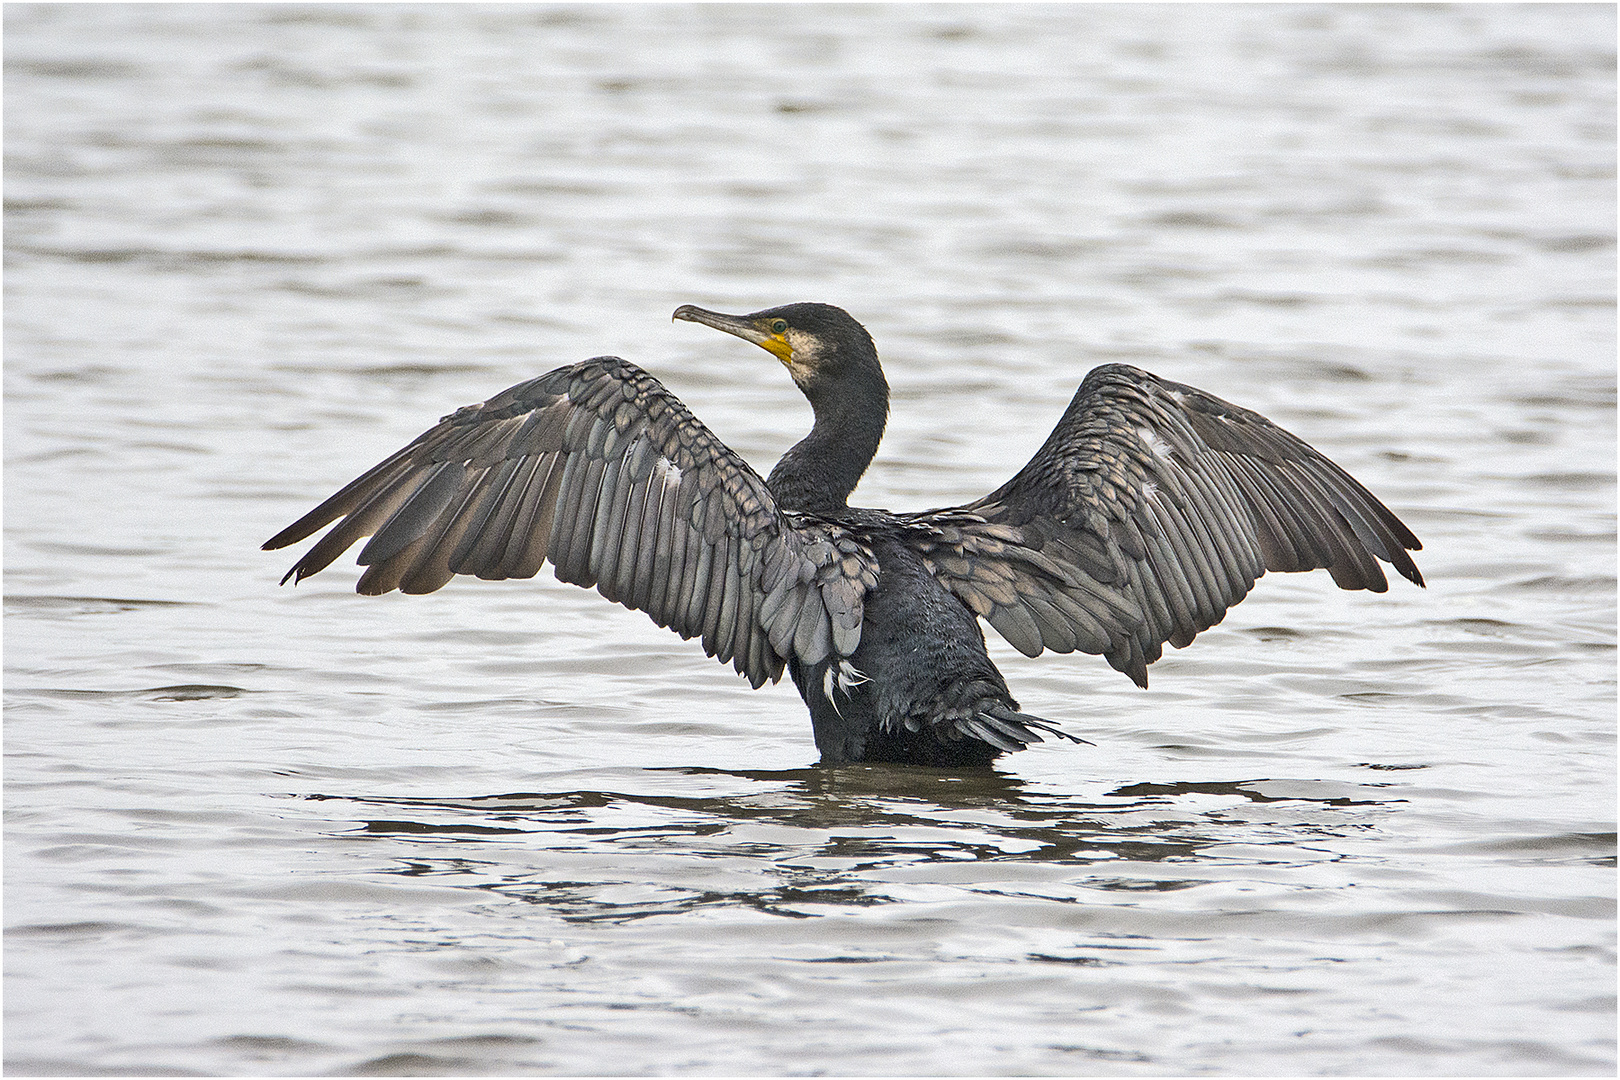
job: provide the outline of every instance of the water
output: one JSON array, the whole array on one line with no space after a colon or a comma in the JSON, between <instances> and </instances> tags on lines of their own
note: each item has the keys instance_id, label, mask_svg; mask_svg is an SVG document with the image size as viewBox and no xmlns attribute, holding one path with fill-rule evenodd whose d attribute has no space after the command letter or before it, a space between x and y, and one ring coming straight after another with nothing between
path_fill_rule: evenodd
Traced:
<instances>
[{"instance_id":1,"label":"water","mask_svg":"<svg viewBox=\"0 0 1620 1080\"><path fill-rule=\"evenodd\" d=\"M1613 7L338 7L8 5L6 13L6 1048L10 1073L1610 1074L1614 1063L1614 16ZM907 510L968 500L1001 483L1038 445L1087 368L1125 360L1262 410L1344 463L1414 526L1430 588L1346 596L1322 576L1269 578L1222 625L1155 666L1145 693L1094 658L996 656L1022 703L1098 743L1034 748L979 776L883 767L816 770L807 717L788 686L758 692L640 616L558 583L457 583L430 597L357 598L348 560L295 590L275 586L292 557L257 544L442 414L551 367L607 352L643 362L761 469L806 428L809 410L769 356L668 315L681 302L738 312L802 298L843 304L874 331L896 392L890 433L857 501Z\"/></svg>"}]
</instances>

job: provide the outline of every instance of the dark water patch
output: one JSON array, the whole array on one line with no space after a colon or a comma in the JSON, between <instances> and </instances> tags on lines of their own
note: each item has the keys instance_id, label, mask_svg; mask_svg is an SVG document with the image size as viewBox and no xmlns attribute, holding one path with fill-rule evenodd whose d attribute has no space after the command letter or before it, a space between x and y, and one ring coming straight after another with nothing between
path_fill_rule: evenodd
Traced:
<instances>
[{"instance_id":1,"label":"dark water patch","mask_svg":"<svg viewBox=\"0 0 1620 1080\"><path fill-rule=\"evenodd\" d=\"M6 1058L4 1069L8 1076L59 1076L66 1077L89 1076L214 1076L219 1074L209 1071L199 1071L179 1066L159 1064L139 1065L116 1065L85 1060L67 1059Z\"/></svg>"},{"instance_id":2,"label":"dark water patch","mask_svg":"<svg viewBox=\"0 0 1620 1080\"><path fill-rule=\"evenodd\" d=\"M981 247L974 254L994 259L1011 258L1020 261L1028 260L1043 261L1052 260L1061 261L1091 257L1107 246L1104 242L1088 238L1063 238L1024 238L999 242ZM991 340L980 340L970 336L966 338L951 337L963 347L990 347L1000 343L994 340L997 335L987 335Z\"/></svg>"},{"instance_id":3,"label":"dark water patch","mask_svg":"<svg viewBox=\"0 0 1620 1080\"><path fill-rule=\"evenodd\" d=\"M1580 530L1564 528L1526 530L1525 534L1527 538L1540 541L1556 543L1579 543L1606 542L1612 545L1618 535L1614 529L1598 530Z\"/></svg>"},{"instance_id":4,"label":"dark water patch","mask_svg":"<svg viewBox=\"0 0 1620 1080\"><path fill-rule=\"evenodd\" d=\"M1532 393L1512 396L1508 400L1513 404L1525 407L1560 411L1583 408L1612 410L1616 403L1616 384L1612 378L1586 379L1571 376L1560 379L1557 385Z\"/></svg>"},{"instance_id":5,"label":"dark water patch","mask_svg":"<svg viewBox=\"0 0 1620 1080\"><path fill-rule=\"evenodd\" d=\"M1544 251L1577 254L1613 248L1616 244L1616 238L1611 235L1585 234L1572 234L1570 235L1547 236L1534 239L1535 246Z\"/></svg>"},{"instance_id":6,"label":"dark water patch","mask_svg":"<svg viewBox=\"0 0 1620 1080\"><path fill-rule=\"evenodd\" d=\"M1517 865L1556 865L1569 863L1608 867L1615 866L1617 857L1617 838L1614 832L1597 832L1497 838L1451 844L1424 850L1447 854L1470 854L1504 856L1507 862Z\"/></svg>"},{"instance_id":7,"label":"dark water patch","mask_svg":"<svg viewBox=\"0 0 1620 1080\"><path fill-rule=\"evenodd\" d=\"M30 380L46 384L59 383L77 383L98 384L126 375L125 369L104 364L87 363L73 368L35 370L27 375Z\"/></svg>"},{"instance_id":8,"label":"dark water patch","mask_svg":"<svg viewBox=\"0 0 1620 1080\"><path fill-rule=\"evenodd\" d=\"M203 606L191 601L73 596L37 595L17 595L9 594L4 597L5 614L18 616L39 615L54 618L88 615L114 614L140 610Z\"/></svg>"},{"instance_id":9,"label":"dark water patch","mask_svg":"<svg viewBox=\"0 0 1620 1080\"><path fill-rule=\"evenodd\" d=\"M1595 921L1613 921L1617 907L1615 899L1609 896L1537 896L1488 894L1461 889L1414 891L1408 895L1413 901L1425 901L1444 905L1444 912L1449 915L1551 915Z\"/></svg>"},{"instance_id":10,"label":"dark water patch","mask_svg":"<svg viewBox=\"0 0 1620 1080\"><path fill-rule=\"evenodd\" d=\"M444 215L443 220L453 224L473 226L479 228L506 230L532 227L537 220L533 215L496 208L480 208L459 211L451 214Z\"/></svg>"},{"instance_id":11,"label":"dark water patch","mask_svg":"<svg viewBox=\"0 0 1620 1080\"><path fill-rule=\"evenodd\" d=\"M618 925L632 923L652 917L688 914L704 908L742 906L751 900L761 904L769 904L763 893L728 895L695 893L628 881L560 879L556 880L489 883L482 886L505 897L533 905L566 922L583 925L601 924Z\"/></svg>"},{"instance_id":12,"label":"dark water patch","mask_svg":"<svg viewBox=\"0 0 1620 1080\"><path fill-rule=\"evenodd\" d=\"M5 936L60 938L99 938L114 934L121 935L133 934L144 935L150 930L135 924L99 921L84 921L65 923L28 924L6 927Z\"/></svg>"},{"instance_id":13,"label":"dark water patch","mask_svg":"<svg viewBox=\"0 0 1620 1080\"><path fill-rule=\"evenodd\" d=\"M1317 635L1286 627L1274 626L1243 628L1241 632L1247 635L1252 636L1263 642L1285 641L1292 640L1312 640Z\"/></svg>"},{"instance_id":14,"label":"dark water patch","mask_svg":"<svg viewBox=\"0 0 1620 1080\"><path fill-rule=\"evenodd\" d=\"M314 6L273 7L259 10L254 13L258 21L270 26L308 26L339 29L364 29L376 26L379 20L363 8Z\"/></svg>"},{"instance_id":15,"label":"dark water patch","mask_svg":"<svg viewBox=\"0 0 1620 1080\"><path fill-rule=\"evenodd\" d=\"M1539 575L1502 583L1502 588L1515 591L1549 593L1561 595L1586 596L1615 593L1617 582L1614 576L1584 576Z\"/></svg>"},{"instance_id":16,"label":"dark water patch","mask_svg":"<svg viewBox=\"0 0 1620 1080\"><path fill-rule=\"evenodd\" d=\"M355 374L382 379L411 378L433 375L473 373L480 373L495 369L497 365L450 361L442 363L414 363L404 362L370 365L354 369Z\"/></svg>"},{"instance_id":17,"label":"dark water patch","mask_svg":"<svg viewBox=\"0 0 1620 1080\"><path fill-rule=\"evenodd\" d=\"M492 192L550 199L560 196L584 199L610 196L616 193L616 186L608 179L576 178L565 179L526 178L503 181L492 184L488 189Z\"/></svg>"},{"instance_id":18,"label":"dark water patch","mask_svg":"<svg viewBox=\"0 0 1620 1080\"><path fill-rule=\"evenodd\" d=\"M1211 211L1179 210L1153 215L1143 220L1144 225L1151 228L1191 230L1234 230L1249 229L1250 225L1230 215Z\"/></svg>"},{"instance_id":19,"label":"dark water patch","mask_svg":"<svg viewBox=\"0 0 1620 1080\"><path fill-rule=\"evenodd\" d=\"M270 371L306 377L326 377L338 372L348 376L409 384L426 377L499 371L498 365L446 359L442 362L418 362L400 361L359 365L351 368L337 368L328 363L311 364L287 362L272 365ZM302 430L319 429L320 425L309 423L301 423L288 426L287 430ZM424 412L424 426L432 418Z\"/></svg>"},{"instance_id":20,"label":"dark water patch","mask_svg":"<svg viewBox=\"0 0 1620 1080\"><path fill-rule=\"evenodd\" d=\"M209 169L236 170L269 166L276 155L282 155L294 149L292 145L267 139L211 135L161 143L150 144L148 150L160 168L166 170L198 172Z\"/></svg>"},{"instance_id":21,"label":"dark water patch","mask_svg":"<svg viewBox=\"0 0 1620 1080\"><path fill-rule=\"evenodd\" d=\"M438 825L407 821L391 821L373 820L364 823L364 830L369 833L391 834L396 833L439 834L480 836L509 834L521 835L534 831L529 830L478 825L467 823L452 825Z\"/></svg>"},{"instance_id":22,"label":"dark water patch","mask_svg":"<svg viewBox=\"0 0 1620 1080\"><path fill-rule=\"evenodd\" d=\"M1500 429L1495 433L1497 439L1511 444L1525 446L1537 446L1550 445L1556 441L1556 433L1544 430L1516 429Z\"/></svg>"},{"instance_id":23,"label":"dark water patch","mask_svg":"<svg viewBox=\"0 0 1620 1080\"><path fill-rule=\"evenodd\" d=\"M1425 620L1425 625L1441 628L1449 628L1472 634L1494 637L1514 636L1525 633L1538 634L1539 628L1487 617L1466 617L1453 619Z\"/></svg>"},{"instance_id":24,"label":"dark water patch","mask_svg":"<svg viewBox=\"0 0 1620 1080\"><path fill-rule=\"evenodd\" d=\"M6 214L22 214L56 212L74 209L77 205L70 200L56 198L41 197L37 198L4 198L3 207Z\"/></svg>"},{"instance_id":25,"label":"dark water patch","mask_svg":"<svg viewBox=\"0 0 1620 1080\"><path fill-rule=\"evenodd\" d=\"M1362 368L1350 364L1327 361L1319 361L1310 366L1309 371L1311 378L1340 383L1370 383L1375 381L1373 376ZM1392 460L1410 460L1410 456L1386 451L1386 458Z\"/></svg>"},{"instance_id":26,"label":"dark water patch","mask_svg":"<svg viewBox=\"0 0 1620 1080\"><path fill-rule=\"evenodd\" d=\"M1263 307L1282 308L1300 308L1321 302L1324 298L1302 293L1284 293L1249 291L1226 291L1213 298L1215 303L1244 304ZM1368 378L1362 374L1361 379Z\"/></svg>"},{"instance_id":27,"label":"dark water patch","mask_svg":"<svg viewBox=\"0 0 1620 1080\"><path fill-rule=\"evenodd\" d=\"M62 182L81 179L88 173L87 169L58 151L51 151L30 155L9 151L4 156L4 169L8 181L25 177L48 181Z\"/></svg>"},{"instance_id":28,"label":"dark water patch","mask_svg":"<svg viewBox=\"0 0 1620 1080\"><path fill-rule=\"evenodd\" d=\"M1462 247L1436 247L1388 253L1361 260L1362 264L1371 269L1404 270L1417 270L1446 265L1496 265L1511 261L1513 257L1502 252Z\"/></svg>"},{"instance_id":29,"label":"dark water patch","mask_svg":"<svg viewBox=\"0 0 1620 1080\"><path fill-rule=\"evenodd\" d=\"M1547 307L1555 309L1571 309L1575 310L1592 309L1606 310L1616 307L1616 300L1613 296L1595 295L1588 296L1569 296L1552 298L1545 302Z\"/></svg>"},{"instance_id":30,"label":"dark water patch","mask_svg":"<svg viewBox=\"0 0 1620 1080\"><path fill-rule=\"evenodd\" d=\"M421 297L444 292L443 288L430 287L426 278L413 275L380 275L338 284L319 283L307 280L288 280L278 283L274 288L287 293L327 300L374 300L398 298L404 296Z\"/></svg>"},{"instance_id":31,"label":"dark water patch","mask_svg":"<svg viewBox=\"0 0 1620 1080\"><path fill-rule=\"evenodd\" d=\"M835 113L844 109L840 103L828 100L814 100L802 98L778 100L773 109L781 115L810 115Z\"/></svg>"},{"instance_id":32,"label":"dark water patch","mask_svg":"<svg viewBox=\"0 0 1620 1080\"><path fill-rule=\"evenodd\" d=\"M476 1060L463 1057L450 1057L409 1052L386 1055L368 1060L339 1071L335 1075L366 1076L408 1076L425 1077L472 1074L481 1071Z\"/></svg>"},{"instance_id":33,"label":"dark water patch","mask_svg":"<svg viewBox=\"0 0 1620 1080\"><path fill-rule=\"evenodd\" d=\"M1334 785L1324 781L1269 781L1264 779L1233 782L1140 783L1117 788L1110 794L1124 796L1172 796L1206 794L1236 796L1255 803L1268 803L1290 801L1308 801L1330 806L1371 806L1399 800L1354 798L1348 794L1335 794L1316 793L1316 789L1346 788L1358 794L1366 790L1348 785Z\"/></svg>"},{"instance_id":34,"label":"dark water patch","mask_svg":"<svg viewBox=\"0 0 1620 1080\"><path fill-rule=\"evenodd\" d=\"M1523 478L1526 483L1540 486L1545 485L1568 490L1591 491L1615 487L1616 477L1613 472L1559 472L1535 474Z\"/></svg>"},{"instance_id":35,"label":"dark water patch","mask_svg":"<svg viewBox=\"0 0 1620 1080\"><path fill-rule=\"evenodd\" d=\"M1574 51L1551 52L1546 49L1524 44L1510 44L1473 53L1465 53L1446 64L1452 70L1483 70L1555 83L1573 80L1588 70L1612 70L1615 64L1614 51L1583 42L1584 47Z\"/></svg>"},{"instance_id":36,"label":"dark water patch","mask_svg":"<svg viewBox=\"0 0 1620 1080\"><path fill-rule=\"evenodd\" d=\"M334 1052L337 1048L330 1044L310 1041L288 1036L258 1035L234 1035L213 1040L213 1045L233 1054L239 1054L246 1060L277 1060L296 1055L308 1055Z\"/></svg>"},{"instance_id":37,"label":"dark water patch","mask_svg":"<svg viewBox=\"0 0 1620 1080\"><path fill-rule=\"evenodd\" d=\"M5 75L51 79L96 81L136 79L145 75L146 70L143 66L119 59L105 58L74 58L70 59L7 59L4 65Z\"/></svg>"},{"instance_id":38,"label":"dark water patch","mask_svg":"<svg viewBox=\"0 0 1620 1080\"><path fill-rule=\"evenodd\" d=\"M347 69L341 72L323 71L308 65L293 64L280 57L259 57L235 65L234 70L257 77L272 88L333 91L348 87L372 88L391 91L409 89L417 84L417 77L401 70L379 66L359 69Z\"/></svg>"},{"instance_id":39,"label":"dark water patch","mask_svg":"<svg viewBox=\"0 0 1620 1080\"><path fill-rule=\"evenodd\" d=\"M236 698L254 692L240 687L221 685L182 684L176 685L124 690L95 690L75 688L49 688L39 687L15 689L9 692L26 696L94 701L113 701L120 700L162 702L198 701Z\"/></svg>"},{"instance_id":40,"label":"dark water patch","mask_svg":"<svg viewBox=\"0 0 1620 1080\"><path fill-rule=\"evenodd\" d=\"M218 450L209 446L197 444L189 444L152 440L142 440L125 444L130 451L153 451L159 454L183 454L201 456L215 456Z\"/></svg>"},{"instance_id":41,"label":"dark water patch","mask_svg":"<svg viewBox=\"0 0 1620 1080\"><path fill-rule=\"evenodd\" d=\"M1184 282L1200 282L1213 279L1215 274L1192 267L1165 265L1145 265L1111 272L1110 279L1117 284L1138 289L1165 289ZM1143 354L1139 349L1116 354L1104 353L1098 359L1112 359L1122 362L1151 363L1153 357L1163 355L1158 353ZM1204 347L1205 351L1219 352L1218 346L1209 342L1189 343L1194 348Z\"/></svg>"},{"instance_id":42,"label":"dark water patch","mask_svg":"<svg viewBox=\"0 0 1620 1080\"><path fill-rule=\"evenodd\" d=\"M1163 879L1106 877L1088 879L1085 883L1086 887L1113 892L1137 893L1175 892L1208 884L1207 880Z\"/></svg>"},{"instance_id":43,"label":"dark water patch","mask_svg":"<svg viewBox=\"0 0 1620 1080\"><path fill-rule=\"evenodd\" d=\"M1058 964L1085 967L1105 967L1120 966L1121 962L1088 955L1073 955L1069 956L1040 953L1026 954L1025 959L1033 962Z\"/></svg>"},{"instance_id":44,"label":"dark water patch","mask_svg":"<svg viewBox=\"0 0 1620 1080\"><path fill-rule=\"evenodd\" d=\"M478 1034L421 1040L422 1045L449 1048L463 1048L470 1051L487 1050L519 1049L544 1045L543 1039L533 1037L504 1034Z\"/></svg>"},{"instance_id":45,"label":"dark water patch","mask_svg":"<svg viewBox=\"0 0 1620 1080\"><path fill-rule=\"evenodd\" d=\"M1151 1065L1155 1059L1143 1051L1113 1049L1075 1044L1049 1044L1049 1049L1066 1054L1074 1054L1086 1059L1101 1062L1144 1065Z\"/></svg>"},{"instance_id":46,"label":"dark water patch","mask_svg":"<svg viewBox=\"0 0 1620 1080\"><path fill-rule=\"evenodd\" d=\"M239 264L260 265L314 265L327 261L324 257L310 254L252 249L215 250L203 249L177 250L136 246L126 247L78 248L35 245L12 245L7 248L14 254L92 265L113 265L138 264L161 270L174 270Z\"/></svg>"}]
</instances>

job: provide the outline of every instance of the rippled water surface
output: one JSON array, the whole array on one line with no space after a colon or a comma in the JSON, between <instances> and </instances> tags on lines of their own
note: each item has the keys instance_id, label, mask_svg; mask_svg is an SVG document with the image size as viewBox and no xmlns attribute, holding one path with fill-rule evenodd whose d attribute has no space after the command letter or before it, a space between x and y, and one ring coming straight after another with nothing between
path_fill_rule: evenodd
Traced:
<instances>
[{"instance_id":1,"label":"rippled water surface","mask_svg":"<svg viewBox=\"0 0 1620 1080\"><path fill-rule=\"evenodd\" d=\"M10 1073L1605 1074L1614 1071L1614 9L1610 6L339 7L6 6L6 1049ZM430 597L357 598L348 560L294 590L275 585L293 556L259 552L262 540L449 410L560 364L611 352L647 365L761 469L806 429L809 409L769 356L668 315L681 302L738 312L804 298L845 305L875 333L895 390L891 432L857 500L904 510L962 502L999 485L1038 445L1089 367L1124 360L1261 410L1344 463L1415 528L1430 588L1341 595L1324 575L1269 577L1222 625L1155 666L1145 693L1092 657L997 657L1024 706L1094 740L1095 747L1039 746L979 775L890 767L816 769L807 716L787 685L756 691L647 619L555 582L457 582Z\"/></svg>"}]
</instances>

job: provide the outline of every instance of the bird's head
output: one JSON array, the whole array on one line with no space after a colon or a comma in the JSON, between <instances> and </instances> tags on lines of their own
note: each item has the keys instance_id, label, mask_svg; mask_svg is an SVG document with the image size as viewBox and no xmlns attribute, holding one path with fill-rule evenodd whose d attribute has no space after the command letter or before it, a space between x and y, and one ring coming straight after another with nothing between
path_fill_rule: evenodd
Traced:
<instances>
[{"instance_id":1,"label":"bird's head","mask_svg":"<svg viewBox=\"0 0 1620 1080\"><path fill-rule=\"evenodd\" d=\"M717 313L690 305L680 306L673 314L673 319L704 324L754 343L778 358L804 393L814 402L822 389L837 383L847 384L862 375L882 378L875 347L865 328L841 308L819 303L792 303L740 316Z\"/></svg>"}]
</instances>

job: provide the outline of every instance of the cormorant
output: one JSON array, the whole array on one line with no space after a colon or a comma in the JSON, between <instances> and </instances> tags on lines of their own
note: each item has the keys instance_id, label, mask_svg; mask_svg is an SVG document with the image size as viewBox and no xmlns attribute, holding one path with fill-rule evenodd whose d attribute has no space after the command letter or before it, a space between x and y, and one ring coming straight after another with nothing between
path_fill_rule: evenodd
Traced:
<instances>
[{"instance_id":1,"label":"cormorant","mask_svg":"<svg viewBox=\"0 0 1620 1080\"><path fill-rule=\"evenodd\" d=\"M981 617L1024 654L1081 651L1100 655L1142 687L1165 642L1183 648L1245 596L1263 572L1327 569L1341 589L1387 590L1380 558L1418 586L1424 581L1408 553L1422 545L1397 517L1335 463L1258 414L1128 365L1108 364L1090 371L1042 448L1006 485L965 506L902 514L850 507L846 500L873 458L886 424L890 393L871 337L853 317L833 305L799 302L736 317L682 305L673 319L702 323L754 343L778 358L814 408L813 429L762 479L653 376L620 357L599 357L552 371L450 414L263 545L281 549L338 520L281 580L307 578L365 536L358 593L431 593L458 573L493 579L532 577L549 560L559 580L589 587L688 638L759 686L787 671L807 704L823 764L875 761L978 767L1051 733L1082 742L1020 709L986 652Z\"/></svg>"}]
</instances>

